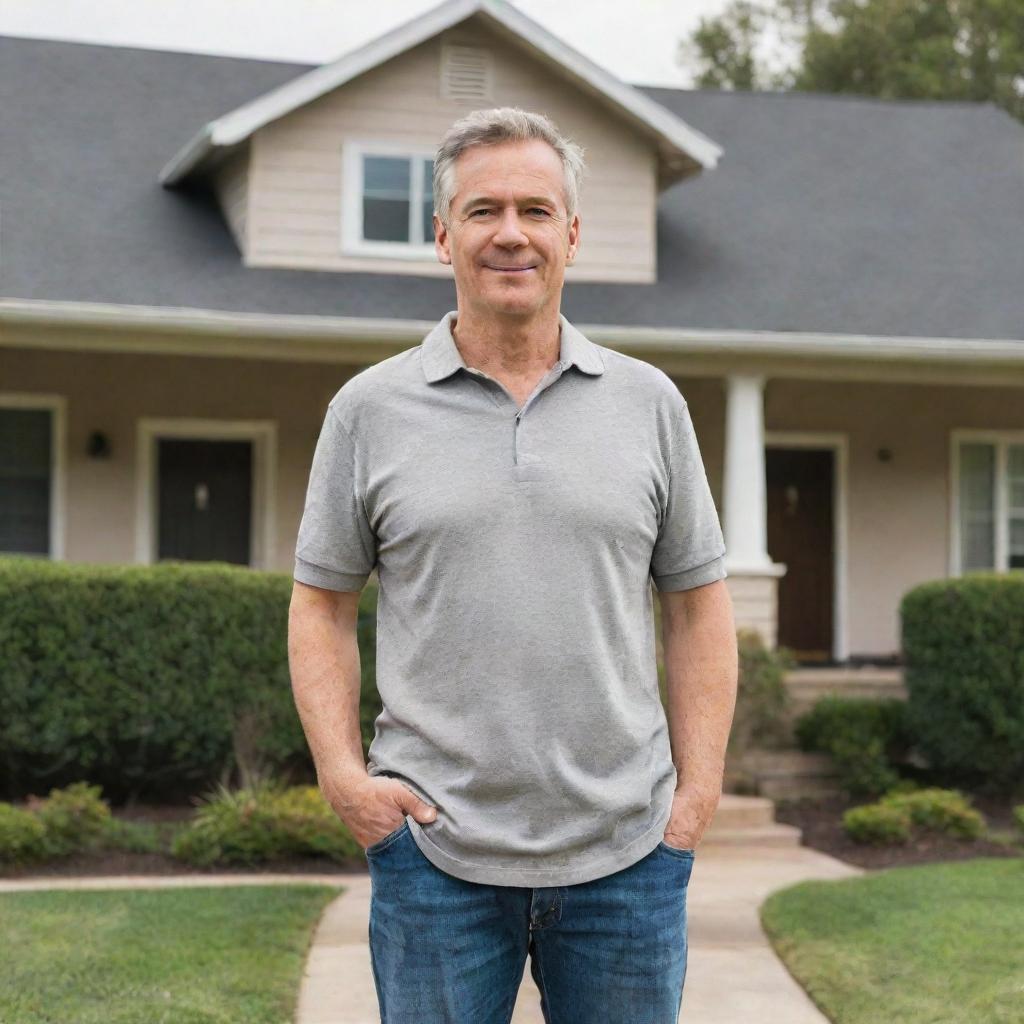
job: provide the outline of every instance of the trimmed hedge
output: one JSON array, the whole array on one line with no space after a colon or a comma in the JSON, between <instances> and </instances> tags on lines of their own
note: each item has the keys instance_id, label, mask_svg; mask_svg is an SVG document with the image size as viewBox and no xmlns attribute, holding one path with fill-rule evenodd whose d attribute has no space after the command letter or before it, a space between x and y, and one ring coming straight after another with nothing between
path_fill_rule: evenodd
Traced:
<instances>
[{"instance_id":1,"label":"trimmed hedge","mask_svg":"<svg viewBox=\"0 0 1024 1024\"><path fill-rule=\"evenodd\" d=\"M118 801L131 798L182 800L197 791L227 781L253 757L263 769L312 781L316 776L292 695L287 650L287 622L292 583L291 574L259 571L223 563L163 562L153 566L92 565L0 556L0 789L10 800L86 777ZM374 681L376 587L364 589L358 622L363 694L361 717L365 752L380 704Z\"/></svg>"},{"instance_id":2,"label":"trimmed hedge","mask_svg":"<svg viewBox=\"0 0 1024 1024\"><path fill-rule=\"evenodd\" d=\"M900 604L905 672L908 723L918 749L943 784L960 785L972 790L1014 794L1024 783L1024 573L971 573L959 578L931 582L917 586L906 594Z\"/></svg>"},{"instance_id":3,"label":"trimmed hedge","mask_svg":"<svg viewBox=\"0 0 1024 1024\"><path fill-rule=\"evenodd\" d=\"M837 767L840 785L851 797L876 796L886 792L899 782L900 776L896 766L905 760L912 745L907 720L905 700L895 698L851 698L828 694L818 700L813 707L798 718L794 726L794 733L801 750L825 752L831 756Z\"/></svg>"}]
</instances>

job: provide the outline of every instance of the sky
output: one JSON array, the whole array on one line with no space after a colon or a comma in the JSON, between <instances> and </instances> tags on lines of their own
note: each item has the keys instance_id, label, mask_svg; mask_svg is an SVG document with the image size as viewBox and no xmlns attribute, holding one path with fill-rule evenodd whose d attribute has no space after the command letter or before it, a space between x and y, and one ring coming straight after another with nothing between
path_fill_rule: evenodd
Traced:
<instances>
[{"instance_id":1,"label":"sky","mask_svg":"<svg viewBox=\"0 0 1024 1024\"><path fill-rule=\"evenodd\" d=\"M437 0L165 0L0 0L0 35L25 36L319 64L334 59L437 4ZM693 74L677 60L677 43L694 32L702 17L714 17L728 4L725 0L515 0L515 7L624 81L639 84L690 87ZM786 57L776 41L767 42L761 57L773 67Z\"/></svg>"}]
</instances>

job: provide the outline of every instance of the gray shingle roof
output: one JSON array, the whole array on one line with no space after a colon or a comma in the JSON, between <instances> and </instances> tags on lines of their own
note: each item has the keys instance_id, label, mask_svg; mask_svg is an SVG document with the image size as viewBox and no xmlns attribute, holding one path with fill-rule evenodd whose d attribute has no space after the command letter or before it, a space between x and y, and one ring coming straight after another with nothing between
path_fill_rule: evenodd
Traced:
<instances>
[{"instance_id":1,"label":"gray shingle roof","mask_svg":"<svg viewBox=\"0 0 1024 1024\"><path fill-rule=\"evenodd\" d=\"M736 93L645 88L645 92L725 148L718 169L671 187L659 203L659 283L652 285L568 284L562 301L565 314L577 323L1014 339L1024 339L1024 127L992 104L891 101L817 94ZM161 168L203 123L308 69L305 65L0 36L0 298L68 300L242 311L434 320L456 303L449 280L244 267L215 201L206 195L162 189L156 178Z\"/></svg>"}]
</instances>

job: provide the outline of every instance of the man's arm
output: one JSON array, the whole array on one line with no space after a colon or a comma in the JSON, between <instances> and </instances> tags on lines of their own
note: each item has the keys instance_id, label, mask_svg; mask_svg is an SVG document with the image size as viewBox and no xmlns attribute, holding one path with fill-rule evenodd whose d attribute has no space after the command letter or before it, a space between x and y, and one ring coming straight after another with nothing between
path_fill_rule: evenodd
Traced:
<instances>
[{"instance_id":1,"label":"man's arm","mask_svg":"<svg viewBox=\"0 0 1024 1024\"><path fill-rule=\"evenodd\" d=\"M357 615L360 592L333 591L305 584L295 580L289 609L288 648L292 687L296 706L316 768L321 788L342 800L344 791L354 789L353 783L368 777L362 749L359 715L361 682L361 668L357 637Z\"/></svg>"},{"instance_id":2,"label":"man's arm","mask_svg":"<svg viewBox=\"0 0 1024 1024\"><path fill-rule=\"evenodd\" d=\"M689 848L695 847L714 814L720 799L724 775L726 748L734 714L738 679L738 653L732 602L724 579L686 590L659 592L667 695L667 716L673 760L677 770L677 784L671 818L664 834L674 836L673 845Z\"/></svg>"}]
</instances>

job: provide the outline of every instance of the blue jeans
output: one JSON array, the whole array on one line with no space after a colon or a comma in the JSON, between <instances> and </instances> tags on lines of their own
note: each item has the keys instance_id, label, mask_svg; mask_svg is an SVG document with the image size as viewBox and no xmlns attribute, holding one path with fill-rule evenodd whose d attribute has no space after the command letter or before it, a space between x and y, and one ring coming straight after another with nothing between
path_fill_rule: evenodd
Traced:
<instances>
[{"instance_id":1,"label":"blue jeans","mask_svg":"<svg viewBox=\"0 0 1024 1024\"><path fill-rule=\"evenodd\" d=\"M371 962L383 1024L509 1024L528 955L547 1024L677 1024L687 963L686 893L695 853L660 843L653 851L629 867L591 881L565 886L538 888L491 885L462 880L439 869L418 849L407 822L366 849L371 882L369 933Z\"/></svg>"}]
</instances>

